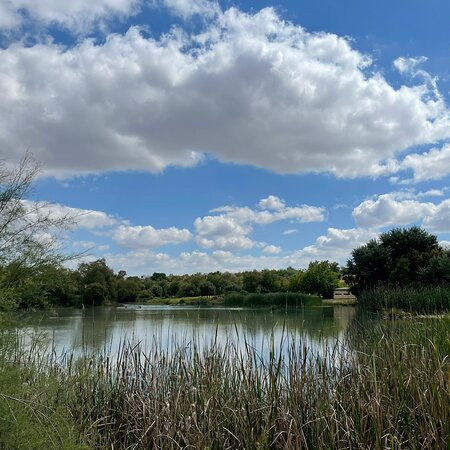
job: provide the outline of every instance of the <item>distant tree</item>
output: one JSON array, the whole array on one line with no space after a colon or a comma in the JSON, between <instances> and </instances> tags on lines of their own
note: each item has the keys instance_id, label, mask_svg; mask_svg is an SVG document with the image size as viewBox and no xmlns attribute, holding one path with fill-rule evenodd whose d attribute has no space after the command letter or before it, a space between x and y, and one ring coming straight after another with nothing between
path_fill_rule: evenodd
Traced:
<instances>
[{"instance_id":1,"label":"distant tree","mask_svg":"<svg viewBox=\"0 0 450 450\"><path fill-rule=\"evenodd\" d=\"M168 296L172 297L177 295L180 290L180 285L181 283L179 279L172 279L169 283L167 291L168 295Z\"/></svg>"},{"instance_id":2,"label":"distant tree","mask_svg":"<svg viewBox=\"0 0 450 450\"><path fill-rule=\"evenodd\" d=\"M261 288L261 292L269 293L274 292L279 292L281 287L281 283L278 275L275 270L263 270L260 274L260 279L259 283Z\"/></svg>"},{"instance_id":3,"label":"distant tree","mask_svg":"<svg viewBox=\"0 0 450 450\"><path fill-rule=\"evenodd\" d=\"M162 273L154 272L151 277L152 280L158 282L167 278L167 275L164 273Z\"/></svg>"},{"instance_id":4,"label":"distant tree","mask_svg":"<svg viewBox=\"0 0 450 450\"><path fill-rule=\"evenodd\" d=\"M163 290L161 286L157 283L155 283L151 286L150 291L151 292L153 297L157 297L159 298L163 297Z\"/></svg>"},{"instance_id":5,"label":"distant tree","mask_svg":"<svg viewBox=\"0 0 450 450\"><path fill-rule=\"evenodd\" d=\"M141 281L139 277L129 277L124 279L119 279L117 283L117 301L123 303L135 302L139 295L142 290L142 285Z\"/></svg>"},{"instance_id":6,"label":"distant tree","mask_svg":"<svg viewBox=\"0 0 450 450\"><path fill-rule=\"evenodd\" d=\"M214 284L209 281L205 280L206 281L201 282L199 286L200 291L200 295L204 296L208 296L215 295L216 293L216 288Z\"/></svg>"},{"instance_id":7,"label":"distant tree","mask_svg":"<svg viewBox=\"0 0 450 450\"><path fill-rule=\"evenodd\" d=\"M327 261L314 261L309 264L308 268L301 278L299 284L299 290L302 292L320 295L325 298L332 298L334 289L339 286L339 279L338 274L332 265Z\"/></svg>"},{"instance_id":8,"label":"distant tree","mask_svg":"<svg viewBox=\"0 0 450 450\"><path fill-rule=\"evenodd\" d=\"M117 285L117 281L112 269L107 266L105 259L101 259L87 263L81 263L77 269L80 285L81 283L80 289L83 294L83 297L86 303L90 305L92 298L92 293L96 290L100 292L98 287L100 284L103 288L104 295L99 295L98 298L102 297L104 301L116 301L116 297L117 293L116 289ZM95 284L95 288L91 286L87 292L88 286Z\"/></svg>"},{"instance_id":9,"label":"distant tree","mask_svg":"<svg viewBox=\"0 0 450 450\"><path fill-rule=\"evenodd\" d=\"M108 299L108 292L104 284L98 282L94 282L86 285L83 291L83 300L85 304L90 305L101 305L105 303Z\"/></svg>"},{"instance_id":10,"label":"distant tree","mask_svg":"<svg viewBox=\"0 0 450 450\"><path fill-rule=\"evenodd\" d=\"M299 270L299 271L290 276L289 281L289 291L292 292L300 292L301 286L301 281L304 275L304 271Z\"/></svg>"},{"instance_id":11,"label":"distant tree","mask_svg":"<svg viewBox=\"0 0 450 450\"><path fill-rule=\"evenodd\" d=\"M261 283L260 285L261 277L261 273L254 270L255 271L245 272L243 274L243 290L250 293L257 293L261 292Z\"/></svg>"}]
</instances>

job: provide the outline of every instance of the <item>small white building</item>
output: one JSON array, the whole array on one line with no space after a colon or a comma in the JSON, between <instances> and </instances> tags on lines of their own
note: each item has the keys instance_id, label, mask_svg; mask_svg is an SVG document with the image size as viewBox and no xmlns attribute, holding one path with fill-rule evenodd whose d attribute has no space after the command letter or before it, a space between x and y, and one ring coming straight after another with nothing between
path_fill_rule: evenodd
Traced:
<instances>
[{"instance_id":1,"label":"small white building","mask_svg":"<svg viewBox=\"0 0 450 450\"><path fill-rule=\"evenodd\" d=\"M335 288L333 292L333 299L356 299L356 297L351 293L350 288L346 287L341 287L339 288Z\"/></svg>"}]
</instances>

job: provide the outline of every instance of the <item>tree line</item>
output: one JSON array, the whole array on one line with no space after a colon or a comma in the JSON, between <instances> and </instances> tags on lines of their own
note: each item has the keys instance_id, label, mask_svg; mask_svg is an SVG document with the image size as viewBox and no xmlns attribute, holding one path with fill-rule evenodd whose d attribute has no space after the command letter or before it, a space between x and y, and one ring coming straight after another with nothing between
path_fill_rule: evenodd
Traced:
<instances>
[{"instance_id":1,"label":"tree line","mask_svg":"<svg viewBox=\"0 0 450 450\"><path fill-rule=\"evenodd\" d=\"M38 167L27 155L17 167L10 168L0 161L0 309L77 305L96 305L118 302L143 302L158 298L212 296L222 296L232 293L257 293L298 292L317 295L327 298L332 297L333 290L345 281L354 293L358 295L383 286L389 288L435 286L450 287L450 250L442 247L436 237L420 227L396 228L353 250L346 267L340 267L338 263L327 261L312 261L306 269L289 268L278 270L245 271L236 273L226 272L214 272L206 274L176 275L155 272L146 276L129 276L122 270L116 273L109 267L104 259L79 264L76 270L66 268L67 257L60 247L57 233L76 222L76 217L51 214L46 204L26 201Z\"/></svg>"},{"instance_id":2,"label":"tree line","mask_svg":"<svg viewBox=\"0 0 450 450\"><path fill-rule=\"evenodd\" d=\"M38 308L52 305L65 306L100 305L107 303L115 303L146 302L155 299L170 298L223 296L233 293L258 293L299 292L317 294L326 297L332 296L333 289L339 285L340 268L338 264L325 261L311 262L307 270L298 270L290 267L282 270L274 270L248 271L235 273L227 272L198 273L190 275L175 275L156 272L148 276L127 276L123 270L116 273L109 267L103 258L95 261L81 263L75 271L53 263L46 263L34 268L19 267L15 262L0 268L0 294L10 293L8 298L2 297L2 307Z\"/></svg>"}]
</instances>

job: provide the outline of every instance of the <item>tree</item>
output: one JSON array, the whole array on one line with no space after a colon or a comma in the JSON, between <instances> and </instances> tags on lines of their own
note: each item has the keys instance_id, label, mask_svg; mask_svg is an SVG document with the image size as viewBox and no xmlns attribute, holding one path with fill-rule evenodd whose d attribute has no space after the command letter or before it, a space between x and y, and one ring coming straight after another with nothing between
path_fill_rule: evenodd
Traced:
<instances>
[{"instance_id":1,"label":"tree","mask_svg":"<svg viewBox=\"0 0 450 450\"><path fill-rule=\"evenodd\" d=\"M275 270L263 270L260 275L260 280L261 292L267 293L274 292L279 292L281 287L281 283L277 274Z\"/></svg>"},{"instance_id":2,"label":"tree","mask_svg":"<svg viewBox=\"0 0 450 450\"><path fill-rule=\"evenodd\" d=\"M72 225L77 218L61 210L57 212L48 203L31 201L27 198L31 195L32 183L39 171L39 167L28 153L16 167L10 167L4 161L0 161L0 263L4 264L13 261L19 261L28 265L35 265L45 262L60 261L67 258L62 256L58 245L58 232Z\"/></svg>"},{"instance_id":3,"label":"tree","mask_svg":"<svg viewBox=\"0 0 450 450\"><path fill-rule=\"evenodd\" d=\"M94 300L95 305L100 301L116 301L116 284L117 280L112 269L107 266L105 259L100 259L89 263L81 263L79 266L77 271L79 276L80 289L83 294L83 298L88 305ZM102 285L102 290L98 287Z\"/></svg>"},{"instance_id":4,"label":"tree","mask_svg":"<svg viewBox=\"0 0 450 450\"><path fill-rule=\"evenodd\" d=\"M60 231L69 227L75 222L76 217L47 203L33 201L29 198L32 192L32 184L39 171L39 167L29 153L15 166L8 165L5 161L0 161L0 265L1 269L0 278L0 308L15 306L43 306L51 295L52 290L45 281L46 275L51 267L58 271L63 270L60 263L73 257L64 255L60 247ZM58 283L58 279L54 277L55 287ZM53 293L57 298L58 294L53 288Z\"/></svg>"},{"instance_id":5,"label":"tree","mask_svg":"<svg viewBox=\"0 0 450 450\"><path fill-rule=\"evenodd\" d=\"M243 277L243 289L248 292L251 293L257 293L261 292L261 287L260 283L261 277L261 273L254 270L255 271L248 272L244 272Z\"/></svg>"},{"instance_id":6,"label":"tree","mask_svg":"<svg viewBox=\"0 0 450 450\"><path fill-rule=\"evenodd\" d=\"M86 304L91 305L103 305L108 298L108 293L106 288L104 284L98 282L94 282L85 286L83 293L83 300Z\"/></svg>"},{"instance_id":7,"label":"tree","mask_svg":"<svg viewBox=\"0 0 450 450\"><path fill-rule=\"evenodd\" d=\"M139 277L130 277L126 278L120 278L117 283L117 301L122 303L135 302L139 295L142 290L142 283Z\"/></svg>"},{"instance_id":8,"label":"tree","mask_svg":"<svg viewBox=\"0 0 450 450\"><path fill-rule=\"evenodd\" d=\"M299 281L299 290L302 292L320 295L325 298L332 298L334 289L339 286L338 272L336 270L336 264L325 261L314 261L309 264L308 268Z\"/></svg>"},{"instance_id":9,"label":"tree","mask_svg":"<svg viewBox=\"0 0 450 450\"><path fill-rule=\"evenodd\" d=\"M425 267L420 270L420 278L423 283L428 284L436 285L443 284L450 284L450 250L444 250L442 254L431 257L428 263Z\"/></svg>"},{"instance_id":10,"label":"tree","mask_svg":"<svg viewBox=\"0 0 450 450\"><path fill-rule=\"evenodd\" d=\"M214 284L206 280L202 282L201 282L199 286L200 291L200 295L205 296L211 296L216 294L216 288Z\"/></svg>"},{"instance_id":11,"label":"tree","mask_svg":"<svg viewBox=\"0 0 450 450\"><path fill-rule=\"evenodd\" d=\"M357 294L365 290L371 289L379 285L389 285L402 286L430 279L436 282L444 276L446 261L442 262L442 269L438 269L441 265L433 258L439 258L443 253L443 249L439 246L437 237L418 227L414 226L410 228L395 228L388 232L381 234L378 240L372 240L367 244L353 250L351 259L348 261L344 276L348 284L352 287L352 291Z\"/></svg>"}]
</instances>

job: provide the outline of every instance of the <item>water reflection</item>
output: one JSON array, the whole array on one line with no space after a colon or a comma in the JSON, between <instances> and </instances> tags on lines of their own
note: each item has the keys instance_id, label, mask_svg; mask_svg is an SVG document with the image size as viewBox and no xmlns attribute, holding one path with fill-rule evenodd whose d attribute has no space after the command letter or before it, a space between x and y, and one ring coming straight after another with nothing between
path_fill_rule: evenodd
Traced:
<instances>
[{"instance_id":1,"label":"water reflection","mask_svg":"<svg viewBox=\"0 0 450 450\"><path fill-rule=\"evenodd\" d=\"M339 339L353 317L355 310L350 307L306 307L302 309L282 311L231 308L198 308L183 306L146 305L140 306L129 305L116 307L100 307L83 310L66 308L48 312L34 312L21 317L23 325L20 329L26 340L30 340L33 334L38 333L45 338L45 345L57 354L72 352L104 353L114 357L123 342L139 343L142 350L148 353L156 346L169 351L178 345L189 345L194 341L201 346L208 346L215 339L219 344L232 341L238 346L244 346L244 339L259 352L265 353L272 342L278 348L284 334L286 340L297 339L300 344L319 352L324 351L324 346L333 345Z\"/></svg>"}]
</instances>

